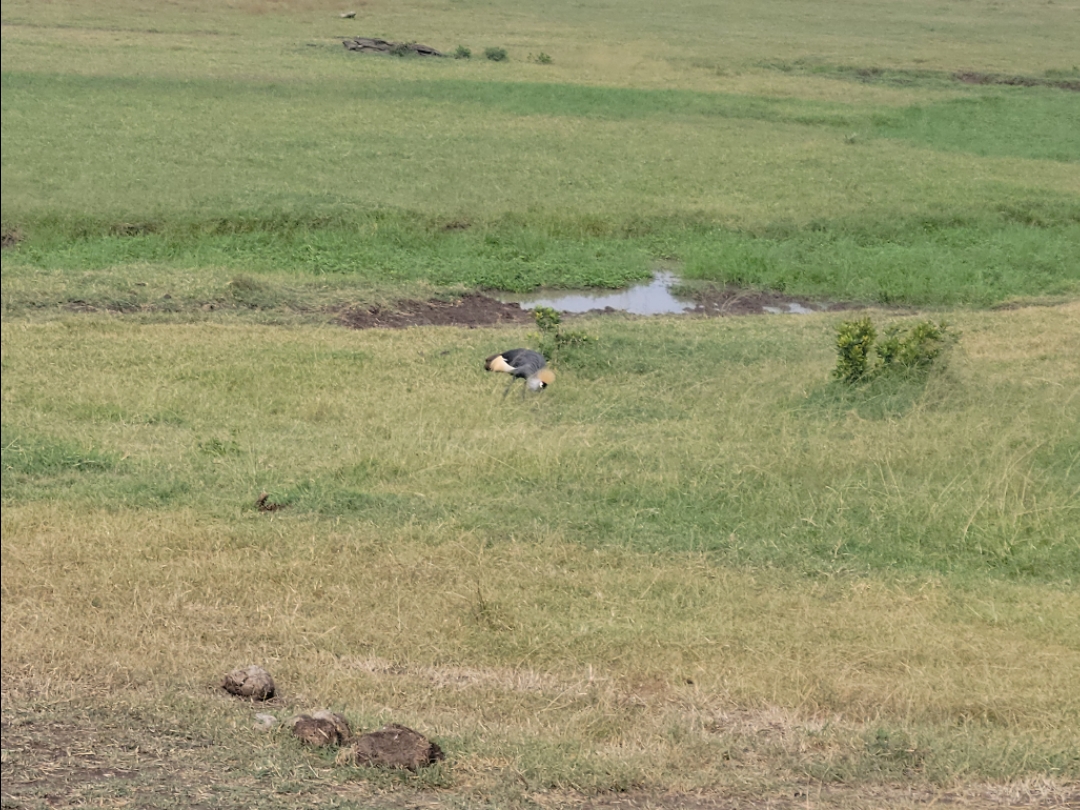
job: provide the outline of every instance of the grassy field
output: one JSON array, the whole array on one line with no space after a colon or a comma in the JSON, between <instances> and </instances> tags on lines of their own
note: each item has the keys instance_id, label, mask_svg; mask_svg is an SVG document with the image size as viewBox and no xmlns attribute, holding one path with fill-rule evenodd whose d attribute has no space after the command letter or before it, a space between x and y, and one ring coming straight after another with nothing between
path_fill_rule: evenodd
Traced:
<instances>
[{"instance_id":1,"label":"grassy field","mask_svg":"<svg viewBox=\"0 0 1080 810\"><path fill-rule=\"evenodd\" d=\"M4 3L2 35L2 593L4 806L624 808L1076 806L1080 796L1080 234L1080 15L1076 3L748 3L411 2L365 0L353 20L318 2L110 2ZM856 311L769 317L585 317L566 325L595 339L560 353L552 389L523 400L483 371L484 356L540 338L526 326L348 331L335 318L342 308L495 289L622 285L674 266L690 290L730 284L854 304ZM438 740L448 760L416 775L350 767L254 721L327 707L344 712L359 730L400 721ZM934 369L849 385L833 380L837 324L866 314L879 326L946 320L959 341ZM262 707L237 701L216 688L224 672L254 662L273 672L281 695ZM340 40L360 34L473 52L468 60L349 54ZM507 61L484 59L485 47L506 48ZM259 511L260 493L282 509Z\"/></svg>"}]
</instances>

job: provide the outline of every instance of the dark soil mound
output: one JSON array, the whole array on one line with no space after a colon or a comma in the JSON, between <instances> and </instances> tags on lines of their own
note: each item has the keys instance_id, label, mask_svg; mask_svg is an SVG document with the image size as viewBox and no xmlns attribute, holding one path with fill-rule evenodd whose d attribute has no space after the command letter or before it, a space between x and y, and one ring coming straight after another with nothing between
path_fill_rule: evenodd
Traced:
<instances>
[{"instance_id":1,"label":"dark soil mound","mask_svg":"<svg viewBox=\"0 0 1080 810\"><path fill-rule=\"evenodd\" d=\"M416 770L444 759L445 755L439 746L414 730L398 724L389 724L380 730L362 735L354 740L351 752L345 755L358 765L373 767L402 768Z\"/></svg>"}]
</instances>

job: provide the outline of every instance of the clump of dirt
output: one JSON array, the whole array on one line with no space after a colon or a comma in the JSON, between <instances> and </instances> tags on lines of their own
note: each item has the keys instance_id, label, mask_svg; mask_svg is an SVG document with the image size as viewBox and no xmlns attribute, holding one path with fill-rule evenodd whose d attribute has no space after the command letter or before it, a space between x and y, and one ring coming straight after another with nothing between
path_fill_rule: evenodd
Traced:
<instances>
[{"instance_id":1,"label":"clump of dirt","mask_svg":"<svg viewBox=\"0 0 1080 810\"><path fill-rule=\"evenodd\" d=\"M410 728L394 723L385 726L377 731L364 734L356 738L350 747L339 754L339 761L363 766L374 767L400 768L414 770L430 765L445 758L445 754L438 745Z\"/></svg>"},{"instance_id":2,"label":"clump of dirt","mask_svg":"<svg viewBox=\"0 0 1080 810\"><path fill-rule=\"evenodd\" d=\"M383 53L401 56L409 54L416 54L422 56L429 56L442 57L446 55L432 47L412 42L394 42L376 38L357 37L352 39L343 40L343 45L348 51Z\"/></svg>"},{"instance_id":3,"label":"clump of dirt","mask_svg":"<svg viewBox=\"0 0 1080 810\"><path fill-rule=\"evenodd\" d=\"M961 82L968 84L987 85L1001 85L1031 87L1043 86L1076 91L1080 91L1080 80L1054 79L1025 76L1015 76L978 72L959 72L954 74L954 78Z\"/></svg>"},{"instance_id":4,"label":"clump of dirt","mask_svg":"<svg viewBox=\"0 0 1080 810\"><path fill-rule=\"evenodd\" d=\"M236 696L261 701L274 697L276 689L274 682L270 674L263 668L256 665L252 665L245 668L238 668L229 673L224 677L221 685L224 690Z\"/></svg>"},{"instance_id":5,"label":"clump of dirt","mask_svg":"<svg viewBox=\"0 0 1080 810\"><path fill-rule=\"evenodd\" d=\"M23 241L24 236L20 230L15 227L10 229L5 229L0 237L0 248L5 250L15 247L19 242Z\"/></svg>"},{"instance_id":6,"label":"clump of dirt","mask_svg":"<svg viewBox=\"0 0 1080 810\"><path fill-rule=\"evenodd\" d=\"M427 301L409 300L400 302L392 308L379 306L357 307L340 313L339 320L345 326L356 329L379 328L403 328L411 326L454 325L473 327L507 324L528 324L533 322L532 314L514 303L504 303L481 294L468 294L452 301L432 300Z\"/></svg>"},{"instance_id":7,"label":"clump of dirt","mask_svg":"<svg viewBox=\"0 0 1080 810\"><path fill-rule=\"evenodd\" d=\"M286 504L270 501L268 492L262 492L255 503L258 510L262 512L272 512L277 511L285 507Z\"/></svg>"},{"instance_id":8,"label":"clump of dirt","mask_svg":"<svg viewBox=\"0 0 1080 810\"><path fill-rule=\"evenodd\" d=\"M352 737L351 729L345 717L341 714L324 710L320 710L311 715L301 714L291 719L290 724L294 735L303 742L309 745L320 747L331 745L341 745Z\"/></svg>"}]
</instances>

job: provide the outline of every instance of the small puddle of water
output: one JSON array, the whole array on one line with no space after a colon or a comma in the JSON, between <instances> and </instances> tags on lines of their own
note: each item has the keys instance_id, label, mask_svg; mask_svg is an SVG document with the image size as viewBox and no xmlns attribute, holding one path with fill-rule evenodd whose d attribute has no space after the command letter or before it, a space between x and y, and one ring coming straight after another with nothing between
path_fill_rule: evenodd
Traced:
<instances>
[{"instance_id":1,"label":"small puddle of water","mask_svg":"<svg viewBox=\"0 0 1080 810\"><path fill-rule=\"evenodd\" d=\"M797 302L791 302L782 307L774 306L763 306L762 309L766 312L773 314L811 314L822 310L809 308L804 305Z\"/></svg>"},{"instance_id":2,"label":"small puddle of water","mask_svg":"<svg viewBox=\"0 0 1080 810\"><path fill-rule=\"evenodd\" d=\"M670 289L680 281L674 272L664 270L656 272L651 281L619 290L551 290L523 295L504 293L497 298L504 303L517 303L524 311L540 307L549 307L561 313L577 314L606 309L641 315L681 314L693 311L716 315L765 313L770 314L812 314L830 309L829 304L804 303L774 292L731 289L715 291L713 296L699 301L674 295Z\"/></svg>"},{"instance_id":3,"label":"small puddle of water","mask_svg":"<svg viewBox=\"0 0 1080 810\"><path fill-rule=\"evenodd\" d=\"M541 295L531 294L527 296L500 295L499 299L507 303L517 303L524 309L531 309L540 306L549 307L564 313L581 313L608 308L641 315L678 314L684 313L693 308L694 304L691 300L678 298L671 293L670 287L678 281L674 273L658 271L651 282L637 285L622 290L586 291L552 291Z\"/></svg>"}]
</instances>

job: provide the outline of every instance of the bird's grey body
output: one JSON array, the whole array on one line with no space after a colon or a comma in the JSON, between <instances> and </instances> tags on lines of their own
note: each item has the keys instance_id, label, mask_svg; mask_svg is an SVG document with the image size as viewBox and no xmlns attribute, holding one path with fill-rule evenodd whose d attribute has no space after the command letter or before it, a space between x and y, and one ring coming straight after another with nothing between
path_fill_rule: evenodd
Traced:
<instances>
[{"instance_id":1,"label":"bird's grey body","mask_svg":"<svg viewBox=\"0 0 1080 810\"><path fill-rule=\"evenodd\" d=\"M544 355L529 349L520 348L510 350L488 357L485 362L485 368L489 371L497 371L510 374L512 378L503 396L507 394L517 378L525 379L526 390L540 391L553 381L555 374L547 367Z\"/></svg>"}]
</instances>

